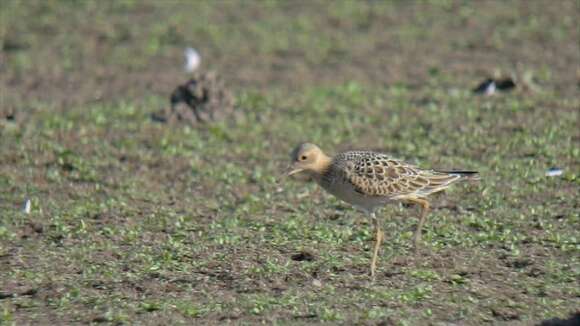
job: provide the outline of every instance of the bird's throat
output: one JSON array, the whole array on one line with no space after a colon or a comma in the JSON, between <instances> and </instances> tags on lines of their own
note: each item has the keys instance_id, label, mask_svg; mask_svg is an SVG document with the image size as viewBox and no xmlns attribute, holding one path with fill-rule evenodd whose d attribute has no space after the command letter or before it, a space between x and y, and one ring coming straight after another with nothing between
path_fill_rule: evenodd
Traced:
<instances>
[{"instance_id":1,"label":"bird's throat","mask_svg":"<svg viewBox=\"0 0 580 326\"><path fill-rule=\"evenodd\" d=\"M331 158L324 154L322 154L317 160L311 170L311 173L314 178L318 180L328 171L330 167L332 162Z\"/></svg>"}]
</instances>

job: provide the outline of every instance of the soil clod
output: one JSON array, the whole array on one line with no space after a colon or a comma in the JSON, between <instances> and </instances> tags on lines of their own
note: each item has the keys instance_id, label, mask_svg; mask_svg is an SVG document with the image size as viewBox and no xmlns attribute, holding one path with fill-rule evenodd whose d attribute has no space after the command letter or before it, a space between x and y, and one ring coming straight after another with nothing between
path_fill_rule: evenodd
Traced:
<instances>
[{"instance_id":1,"label":"soil clod","mask_svg":"<svg viewBox=\"0 0 580 326\"><path fill-rule=\"evenodd\" d=\"M295 261L314 261L315 259L314 255L308 252L299 252L299 253L292 255L291 259Z\"/></svg>"},{"instance_id":2,"label":"soil clod","mask_svg":"<svg viewBox=\"0 0 580 326\"><path fill-rule=\"evenodd\" d=\"M234 106L234 99L229 90L225 87L224 83L215 72L209 72L194 75L190 80L183 84L178 86L172 93L170 97L170 102L171 112L169 112L169 119L186 120L193 124L214 121L223 120L233 112ZM162 117L155 116L154 120L163 121Z\"/></svg>"}]
</instances>

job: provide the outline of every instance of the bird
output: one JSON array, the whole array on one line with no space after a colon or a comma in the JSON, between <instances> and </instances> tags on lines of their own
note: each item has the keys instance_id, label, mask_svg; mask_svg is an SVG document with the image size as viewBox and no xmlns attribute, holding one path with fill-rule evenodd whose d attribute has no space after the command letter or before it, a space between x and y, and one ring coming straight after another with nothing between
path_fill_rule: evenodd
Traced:
<instances>
[{"instance_id":1,"label":"bird","mask_svg":"<svg viewBox=\"0 0 580 326\"><path fill-rule=\"evenodd\" d=\"M478 171L443 171L420 168L391 157L387 154L378 152L361 150L341 152L332 157L324 153L317 145L310 143L301 143L291 153L291 162L287 175L302 180L312 180L325 190L339 199L350 204L368 214L372 220L374 228L375 240L370 268L370 274L374 279L376 270L379 249L384 239L384 234L376 215L376 211L387 204L393 202L401 202L420 205L421 211L414 237L414 248L416 252L421 240L421 232L430 208L430 201L426 198L431 194L442 191L458 181L465 180L479 180Z\"/></svg>"}]
</instances>

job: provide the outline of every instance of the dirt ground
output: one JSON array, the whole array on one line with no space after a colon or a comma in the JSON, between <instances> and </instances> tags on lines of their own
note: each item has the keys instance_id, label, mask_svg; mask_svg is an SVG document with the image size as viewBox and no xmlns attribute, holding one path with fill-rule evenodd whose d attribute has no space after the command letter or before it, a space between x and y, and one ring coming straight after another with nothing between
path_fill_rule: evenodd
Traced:
<instances>
[{"instance_id":1,"label":"dirt ground","mask_svg":"<svg viewBox=\"0 0 580 326\"><path fill-rule=\"evenodd\" d=\"M569 319L580 312L580 135L578 128L580 101L580 8L577 1L214 1L40 1L4 0L0 14L0 325L53 324L222 324L537 325L544 320ZM314 141L331 153L358 148L381 150L422 166L480 170L481 183L460 185L433 199L433 211L426 226L423 251L413 255L410 245L418 209L391 204L381 212L387 240L382 249L377 279L367 276L373 236L369 219L311 185L283 178L290 150L301 141ZM201 72L215 71L235 100L235 111L207 124L151 119L168 108L171 91L192 77L183 71L183 50L191 45L202 54ZM472 94L472 89L487 78L512 78L517 88L489 96ZM562 176L546 177L549 168L563 169ZM29 199L30 213L23 211Z\"/></svg>"}]
</instances>

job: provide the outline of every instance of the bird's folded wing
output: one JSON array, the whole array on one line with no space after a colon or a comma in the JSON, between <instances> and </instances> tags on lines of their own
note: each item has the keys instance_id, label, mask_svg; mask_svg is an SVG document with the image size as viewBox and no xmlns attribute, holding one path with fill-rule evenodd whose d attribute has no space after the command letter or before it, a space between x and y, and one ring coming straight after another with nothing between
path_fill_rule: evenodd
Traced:
<instances>
[{"instance_id":1,"label":"bird's folded wing","mask_svg":"<svg viewBox=\"0 0 580 326\"><path fill-rule=\"evenodd\" d=\"M371 157L360 157L354 158L343 163L341 171L343 181L352 185L357 193L367 196L378 196L396 199L397 197L414 196L424 196L430 193L444 189L451 183L460 177L458 176L427 170L423 170L416 167L397 160L391 159L382 155L376 155Z\"/></svg>"}]
</instances>

